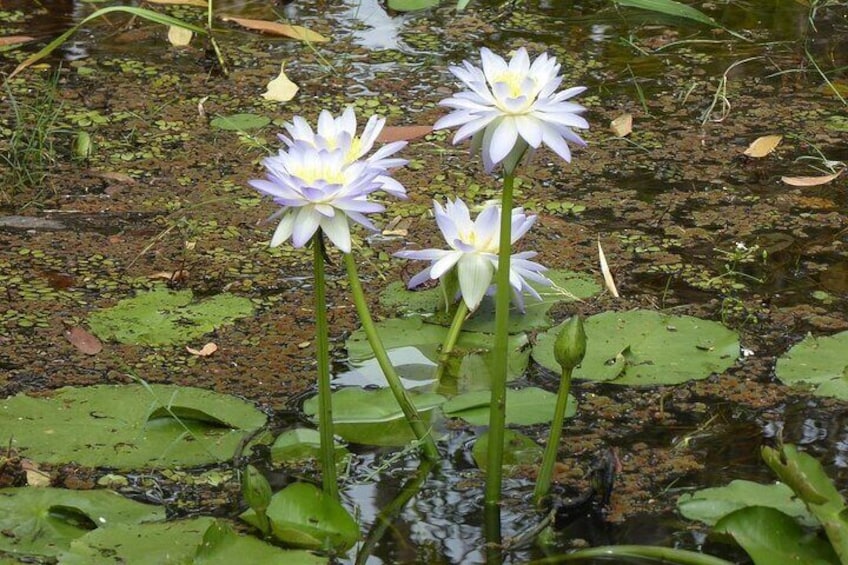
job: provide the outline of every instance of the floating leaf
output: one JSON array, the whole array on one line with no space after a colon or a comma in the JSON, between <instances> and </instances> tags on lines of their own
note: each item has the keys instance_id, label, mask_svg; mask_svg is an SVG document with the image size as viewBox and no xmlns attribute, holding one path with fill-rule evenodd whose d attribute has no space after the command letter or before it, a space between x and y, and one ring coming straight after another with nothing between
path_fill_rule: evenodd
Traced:
<instances>
[{"instance_id":1,"label":"floating leaf","mask_svg":"<svg viewBox=\"0 0 848 565\"><path fill-rule=\"evenodd\" d=\"M94 333L102 339L113 339L122 343L159 346L177 343L184 343L210 332L237 319L250 315L253 310L253 304L249 299L225 293L195 302L191 290L173 291L163 287L157 287L150 291L140 292L133 298L121 300L113 307L92 313L89 318L89 325Z\"/></svg>"},{"instance_id":2,"label":"floating leaf","mask_svg":"<svg viewBox=\"0 0 848 565\"><path fill-rule=\"evenodd\" d=\"M8 46L21 44L36 40L34 39L36 38L28 36L19 35L17 36L10 36L0 37L0 46Z\"/></svg>"},{"instance_id":3,"label":"floating leaf","mask_svg":"<svg viewBox=\"0 0 848 565\"><path fill-rule=\"evenodd\" d=\"M400 12L417 11L432 8L438 6L441 0L388 0L387 4L390 9Z\"/></svg>"},{"instance_id":4,"label":"floating leaf","mask_svg":"<svg viewBox=\"0 0 848 565\"><path fill-rule=\"evenodd\" d=\"M825 565L837 565L841 562L829 543L817 536L812 535L789 516L773 508L757 506L751 506L733 512L721 519L714 529L716 533L729 535L746 551L756 565L770 565L778 563L791 563Z\"/></svg>"},{"instance_id":5,"label":"floating leaf","mask_svg":"<svg viewBox=\"0 0 848 565\"><path fill-rule=\"evenodd\" d=\"M626 385L643 385L676 384L692 379L702 379L725 370L735 362L740 351L738 334L717 323L688 316L671 316L658 312L637 310L628 312L607 312L590 317L583 322L588 341L586 355L581 365L574 373L574 378L604 381ZM532 354L533 358L544 367L559 375L560 369L554 358L553 346L560 327L555 327L538 336Z\"/></svg>"},{"instance_id":6,"label":"floating leaf","mask_svg":"<svg viewBox=\"0 0 848 565\"><path fill-rule=\"evenodd\" d=\"M514 430L506 429L504 435L503 466L507 468L518 465L534 466L538 467L542 459L543 453L543 448L530 438ZM487 430L476 440L472 449L472 456L475 462L480 469L486 470L488 463L489 434Z\"/></svg>"},{"instance_id":7,"label":"floating leaf","mask_svg":"<svg viewBox=\"0 0 848 565\"><path fill-rule=\"evenodd\" d=\"M243 18L226 15L219 16L222 21L231 21L251 30L264 32L283 36L310 43L328 42L329 39L318 33L300 26L262 20Z\"/></svg>"},{"instance_id":8,"label":"floating leaf","mask_svg":"<svg viewBox=\"0 0 848 565\"><path fill-rule=\"evenodd\" d=\"M191 466L230 459L244 437L265 424L265 415L250 404L237 398L202 389L169 385L100 385L89 387L68 387L56 390L51 396L32 397L22 394L0 401L0 427L7 438L12 438L12 446L25 456L38 462L60 464L73 462L90 467L107 465L114 468L153 467L163 465Z\"/></svg>"},{"instance_id":9,"label":"floating leaf","mask_svg":"<svg viewBox=\"0 0 848 565\"><path fill-rule=\"evenodd\" d=\"M210 121L210 126L225 130L234 131L245 131L262 128L271 123L270 117L247 113L240 113L226 116L220 116L215 118Z\"/></svg>"},{"instance_id":10,"label":"floating leaf","mask_svg":"<svg viewBox=\"0 0 848 565\"><path fill-rule=\"evenodd\" d=\"M213 354L218 350L218 346L214 342L209 342L200 349L196 349L186 346L186 350L193 355L203 357L207 357Z\"/></svg>"},{"instance_id":11,"label":"floating leaf","mask_svg":"<svg viewBox=\"0 0 848 565\"><path fill-rule=\"evenodd\" d=\"M279 75L268 83L266 92L262 94L263 98L274 101L285 102L292 100L300 88L285 75L285 62L282 63Z\"/></svg>"},{"instance_id":12,"label":"floating leaf","mask_svg":"<svg viewBox=\"0 0 848 565\"><path fill-rule=\"evenodd\" d=\"M121 524L129 524L137 527L141 522L165 519L165 511L163 507L144 504L127 499L111 491L101 490L80 491L63 489L23 487L0 489L0 552L6 552L16 556L36 555L43 556L54 556L70 546L71 541L80 537L95 529L111 530Z\"/></svg>"},{"instance_id":13,"label":"floating leaf","mask_svg":"<svg viewBox=\"0 0 848 565\"><path fill-rule=\"evenodd\" d=\"M311 549L325 549L329 547L339 551L344 551L352 546L359 538L359 529L355 521L339 502L312 484L304 483L295 483L274 494L266 513L271 523L273 535L279 540L295 547ZM255 512L251 508L239 517L256 527L258 523Z\"/></svg>"},{"instance_id":14,"label":"floating leaf","mask_svg":"<svg viewBox=\"0 0 848 565\"><path fill-rule=\"evenodd\" d=\"M829 183L841 175L844 169L832 174L814 177L810 176L794 177L790 177L782 176L781 178L782 182L793 186L804 187L816 186Z\"/></svg>"},{"instance_id":15,"label":"floating leaf","mask_svg":"<svg viewBox=\"0 0 848 565\"><path fill-rule=\"evenodd\" d=\"M848 348L848 330L831 336L821 337L809 335L791 348L777 360L775 372L778 379L785 384L792 386L799 386L815 387L814 394L848 399Z\"/></svg>"},{"instance_id":16,"label":"floating leaf","mask_svg":"<svg viewBox=\"0 0 848 565\"><path fill-rule=\"evenodd\" d=\"M282 463L307 459L320 459L320 435L318 430L306 428L296 428L285 431L278 436L270 448L272 460L276 463ZM341 445L336 444L335 448L337 461L341 459L349 452Z\"/></svg>"},{"instance_id":17,"label":"floating leaf","mask_svg":"<svg viewBox=\"0 0 848 565\"><path fill-rule=\"evenodd\" d=\"M726 486L701 489L692 493L684 494L678 498L677 507L681 514L688 519L700 521L712 526L729 514L746 507L770 507L784 514L800 520L807 526L812 527L816 525L816 521L806 508L803 502L796 498L793 490L783 483L778 483L765 485L745 480L735 480Z\"/></svg>"},{"instance_id":18,"label":"floating leaf","mask_svg":"<svg viewBox=\"0 0 848 565\"><path fill-rule=\"evenodd\" d=\"M633 118L631 113L626 113L617 117L610 123L610 128L615 136L624 137L628 135L632 132L632 126Z\"/></svg>"},{"instance_id":19,"label":"floating leaf","mask_svg":"<svg viewBox=\"0 0 848 565\"><path fill-rule=\"evenodd\" d=\"M406 141L422 137L432 132L433 127L428 125L420 126L390 126L383 128L377 138L377 142L386 143L398 141Z\"/></svg>"},{"instance_id":20,"label":"floating leaf","mask_svg":"<svg viewBox=\"0 0 848 565\"><path fill-rule=\"evenodd\" d=\"M744 152L744 155L754 158L761 158L773 152L782 140L782 135L768 135L757 138L749 145Z\"/></svg>"},{"instance_id":21,"label":"floating leaf","mask_svg":"<svg viewBox=\"0 0 848 565\"><path fill-rule=\"evenodd\" d=\"M556 394L534 387L515 390L508 388L506 396L506 412L505 423L515 425L532 425L550 422L554 414L557 396ZM483 426L489 423L491 391L474 391L457 396L449 400L442 405L442 410L446 416L460 418L473 425ZM565 417L572 417L576 412L576 400L569 395L568 409Z\"/></svg>"},{"instance_id":22,"label":"floating leaf","mask_svg":"<svg viewBox=\"0 0 848 565\"><path fill-rule=\"evenodd\" d=\"M98 338L81 327L76 326L64 331L66 339L80 351L87 355L95 355L101 352L103 348L102 344Z\"/></svg>"},{"instance_id":23,"label":"floating leaf","mask_svg":"<svg viewBox=\"0 0 848 565\"><path fill-rule=\"evenodd\" d=\"M189 45L193 37L193 32L184 28L176 26L170 26L169 28L167 37L169 42L176 47L184 47Z\"/></svg>"}]
</instances>

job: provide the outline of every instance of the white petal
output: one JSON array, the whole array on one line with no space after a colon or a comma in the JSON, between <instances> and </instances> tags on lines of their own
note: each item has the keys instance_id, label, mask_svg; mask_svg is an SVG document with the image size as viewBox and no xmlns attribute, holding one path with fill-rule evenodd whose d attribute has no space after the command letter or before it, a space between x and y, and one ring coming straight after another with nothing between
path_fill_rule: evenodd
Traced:
<instances>
[{"instance_id":1,"label":"white petal","mask_svg":"<svg viewBox=\"0 0 848 565\"><path fill-rule=\"evenodd\" d=\"M491 161L496 164L503 160L510 152L515 145L518 136L518 132L513 117L505 117L496 127L492 135L489 145L489 150Z\"/></svg>"},{"instance_id":2,"label":"white petal","mask_svg":"<svg viewBox=\"0 0 848 565\"><path fill-rule=\"evenodd\" d=\"M295 211L287 211L281 219L273 235L270 243L270 247L277 247L291 236L293 230Z\"/></svg>"},{"instance_id":3,"label":"white petal","mask_svg":"<svg viewBox=\"0 0 848 565\"><path fill-rule=\"evenodd\" d=\"M431 273L431 278L439 278L450 270L463 257L462 253L455 251L451 251L438 260L432 265L430 275Z\"/></svg>"},{"instance_id":4,"label":"white petal","mask_svg":"<svg viewBox=\"0 0 848 565\"><path fill-rule=\"evenodd\" d=\"M341 251L345 253L350 253L351 249L351 241L350 230L347 217L343 214L336 214L334 217L321 219L321 226L324 232L335 246Z\"/></svg>"},{"instance_id":5,"label":"white petal","mask_svg":"<svg viewBox=\"0 0 848 565\"><path fill-rule=\"evenodd\" d=\"M524 115L515 117L515 124L519 134L527 143L529 145L535 149L538 148L542 141L542 131L537 120L529 116Z\"/></svg>"},{"instance_id":6,"label":"white petal","mask_svg":"<svg viewBox=\"0 0 848 565\"><path fill-rule=\"evenodd\" d=\"M460 288L462 293L463 299L471 311L475 310L479 305L488 288L491 284L494 270L490 262L486 258L476 255L467 255L459 262L458 271Z\"/></svg>"},{"instance_id":7,"label":"white petal","mask_svg":"<svg viewBox=\"0 0 848 565\"><path fill-rule=\"evenodd\" d=\"M294 218L294 226L292 234L292 243L295 248L303 247L315 233L319 225L321 215L310 206L307 206L300 209L296 214Z\"/></svg>"}]
</instances>

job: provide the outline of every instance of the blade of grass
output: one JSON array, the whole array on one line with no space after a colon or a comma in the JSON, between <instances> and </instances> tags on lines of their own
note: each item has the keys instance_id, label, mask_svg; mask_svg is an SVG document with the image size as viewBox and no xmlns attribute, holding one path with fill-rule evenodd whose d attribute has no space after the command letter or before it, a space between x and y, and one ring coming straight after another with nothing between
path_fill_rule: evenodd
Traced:
<instances>
[{"instance_id":1,"label":"blade of grass","mask_svg":"<svg viewBox=\"0 0 848 565\"><path fill-rule=\"evenodd\" d=\"M684 18L710 26L722 29L735 37L747 41L751 40L725 27L715 20L702 12L685 4L671 0L614 0L615 3L620 6L637 8L676 17Z\"/></svg>"},{"instance_id":2,"label":"blade of grass","mask_svg":"<svg viewBox=\"0 0 848 565\"><path fill-rule=\"evenodd\" d=\"M116 6L103 8L86 17L78 24L66 31L43 48L20 63L8 77L10 79L36 62L47 56L60 46L81 27L90 21L112 12L123 12L164 25L181 27L202 35L208 33L205 29L182 21L178 19L146 9L133 7Z\"/></svg>"}]
</instances>

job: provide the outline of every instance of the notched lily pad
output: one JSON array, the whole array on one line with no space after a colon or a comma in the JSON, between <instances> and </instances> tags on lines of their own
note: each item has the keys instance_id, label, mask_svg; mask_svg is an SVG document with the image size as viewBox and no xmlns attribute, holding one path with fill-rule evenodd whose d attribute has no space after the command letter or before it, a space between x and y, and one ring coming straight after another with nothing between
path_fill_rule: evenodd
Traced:
<instances>
[{"instance_id":1,"label":"notched lily pad","mask_svg":"<svg viewBox=\"0 0 848 565\"><path fill-rule=\"evenodd\" d=\"M195 302L191 290L173 291L163 287L158 287L153 290L138 293L135 297L119 301L114 307L92 313L89 318L89 326L100 339L112 339L122 343L157 346L188 342L237 319L248 316L253 313L253 304L249 299L226 293Z\"/></svg>"},{"instance_id":2,"label":"notched lily pad","mask_svg":"<svg viewBox=\"0 0 848 565\"><path fill-rule=\"evenodd\" d=\"M804 525L814 527L817 523L802 501L795 497L793 490L785 484L779 483L765 485L745 480L734 480L727 486L702 489L692 493L683 494L677 501L677 506L682 515L688 519L700 521L712 526L731 513L746 507L769 507L794 518L801 520Z\"/></svg>"},{"instance_id":3,"label":"notched lily pad","mask_svg":"<svg viewBox=\"0 0 848 565\"><path fill-rule=\"evenodd\" d=\"M27 457L40 462L60 464L72 462L87 466L106 466L124 469L161 466L193 466L229 459L244 436L265 424L265 415L250 404L237 398L201 389L168 385L102 385L81 388L68 387L57 390L49 397L32 397L20 394L0 402L0 428L15 448Z\"/></svg>"},{"instance_id":4,"label":"notched lily pad","mask_svg":"<svg viewBox=\"0 0 848 565\"><path fill-rule=\"evenodd\" d=\"M163 507L144 504L127 499L111 491L101 490L80 491L68 489L23 487L0 489L0 532L0 551L19 556L29 555L54 556L70 546L72 541L97 529L111 529L121 524L137 527L143 522L165 519L165 511Z\"/></svg>"},{"instance_id":5,"label":"notched lily pad","mask_svg":"<svg viewBox=\"0 0 848 565\"><path fill-rule=\"evenodd\" d=\"M533 387L518 390L508 389L506 399L506 423L517 425L532 425L550 422L554 415L557 395L553 393ZM474 391L457 396L449 400L442 405L442 411L446 416L460 418L473 425L481 426L489 423L491 393L487 391ZM573 417L576 412L576 398L569 396L568 406L566 417Z\"/></svg>"},{"instance_id":6,"label":"notched lily pad","mask_svg":"<svg viewBox=\"0 0 848 565\"><path fill-rule=\"evenodd\" d=\"M671 316L652 311L638 310L627 312L606 312L588 318L584 323L587 340L586 355L581 365L574 373L573 378L602 381L625 385L649 385L676 384L695 379L703 379L725 370L734 364L740 353L739 337L736 333L715 322L687 316ZM546 368L559 374L561 369L554 359L553 345L561 326L557 326L538 336L532 354L534 360Z\"/></svg>"},{"instance_id":7,"label":"notched lily pad","mask_svg":"<svg viewBox=\"0 0 848 565\"><path fill-rule=\"evenodd\" d=\"M776 375L782 383L792 386L803 386L814 387L814 394L848 399L848 330L828 337L818 337L809 335L779 358L776 365Z\"/></svg>"}]
</instances>

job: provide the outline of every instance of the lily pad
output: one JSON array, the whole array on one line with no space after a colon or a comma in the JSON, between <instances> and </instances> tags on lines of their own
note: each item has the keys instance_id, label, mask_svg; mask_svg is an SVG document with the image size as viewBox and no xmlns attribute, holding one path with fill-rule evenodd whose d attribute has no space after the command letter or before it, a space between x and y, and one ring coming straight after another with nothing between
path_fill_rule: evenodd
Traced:
<instances>
[{"instance_id":1,"label":"lily pad","mask_svg":"<svg viewBox=\"0 0 848 565\"><path fill-rule=\"evenodd\" d=\"M379 446L393 446L404 445L416 439L390 389L368 390L352 387L342 389L333 393L332 398L334 432L346 440L354 443ZM439 394L410 392L410 398L425 421L429 419L432 409L443 403L446 399ZM318 410L318 396L308 399L304 404L304 411L307 415L315 417Z\"/></svg>"},{"instance_id":2,"label":"lily pad","mask_svg":"<svg viewBox=\"0 0 848 565\"><path fill-rule=\"evenodd\" d=\"M275 493L267 510L274 537L285 543L299 548L316 549L331 549L343 551L351 547L359 539L360 533L356 522L340 503L312 484L304 483L295 483ZM255 512L251 509L243 513L240 517L254 526L258 526Z\"/></svg>"},{"instance_id":3,"label":"lily pad","mask_svg":"<svg viewBox=\"0 0 848 565\"><path fill-rule=\"evenodd\" d=\"M682 515L688 519L700 521L712 526L726 516L740 509L753 506L774 508L784 514L800 520L807 526L812 527L818 524L802 501L795 497L793 490L785 484L779 483L766 485L744 480L734 480L728 486L702 489L679 497L677 506Z\"/></svg>"},{"instance_id":4,"label":"lily pad","mask_svg":"<svg viewBox=\"0 0 848 565\"><path fill-rule=\"evenodd\" d=\"M266 418L264 414L243 400L197 388L168 385L99 385L90 387L68 387L56 390L50 397L32 397L22 394L0 401L0 426L6 438L11 438L13 447L29 458L41 462L59 464L72 462L87 466L107 466L120 469L165 466L194 466L230 459L239 443L249 433L264 425Z\"/></svg>"},{"instance_id":5,"label":"lily pad","mask_svg":"<svg viewBox=\"0 0 848 565\"><path fill-rule=\"evenodd\" d=\"M239 113L230 115L216 117L210 121L210 126L220 129L231 131L245 131L259 129L266 126L271 123L271 118L265 116L247 113Z\"/></svg>"},{"instance_id":6,"label":"lily pad","mask_svg":"<svg viewBox=\"0 0 848 565\"><path fill-rule=\"evenodd\" d=\"M517 390L508 389L506 397L506 423L517 425L531 425L551 422L555 409L557 395L539 388L530 387ZM489 423L491 393L487 391L474 391L457 396L449 400L442 405L442 411L446 416L460 418L473 425L481 426ZM565 417L573 417L576 412L576 399L569 395L568 409Z\"/></svg>"},{"instance_id":7,"label":"lily pad","mask_svg":"<svg viewBox=\"0 0 848 565\"><path fill-rule=\"evenodd\" d=\"M387 4L390 9L401 12L424 10L437 6L441 0L388 0Z\"/></svg>"},{"instance_id":8,"label":"lily pad","mask_svg":"<svg viewBox=\"0 0 848 565\"><path fill-rule=\"evenodd\" d=\"M813 394L848 399L848 330L828 337L817 337L809 335L779 358L776 365L776 376L783 383L792 386L801 386L814 387Z\"/></svg>"},{"instance_id":9,"label":"lily pad","mask_svg":"<svg viewBox=\"0 0 848 565\"><path fill-rule=\"evenodd\" d=\"M110 530L122 524L138 527L142 522L165 519L165 508L136 502L125 498L111 491L101 490L80 491L63 489L23 487L0 489L0 542L0 551L19 556L29 555L54 556L69 547L72 541L87 534L92 530Z\"/></svg>"},{"instance_id":10,"label":"lily pad","mask_svg":"<svg viewBox=\"0 0 848 565\"><path fill-rule=\"evenodd\" d=\"M138 293L135 297L119 301L114 307L92 313L89 317L89 326L100 339L114 339L120 343L157 346L188 342L237 319L250 315L253 311L253 304L249 299L225 293L199 301L194 301L191 290L173 291L163 287L158 287L150 291Z\"/></svg>"},{"instance_id":11,"label":"lily pad","mask_svg":"<svg viewBox=\"0 0 848 565\"><path fill-rule=\"evenodd\" d=\"M624 385L670 385L696 379L704 379L733 365L739 355L740 348L738 334L717 323L688 316L673 316L653 311L638 310L627 312L606 312L588 318L584 323L587 340L586 355L581 365L574 373L574 378L609 382ZM533 359L544 367L559 374L561 370L554 357L553 346L561 326L557 326L538 336L532 352Z\"/></svg>"},{"instance_id":12,"label":"lily pad","mask_svg":"<svg viewBox=\"0 0 848 565\"><path fill-rule=\"evenodd\" d=\"M320 459L320 435L317 430L306 428L296 428L287 430L279 435L271 446L271 459L276 463L299 461L306 459ZM348 451L341 445L335 444L335 453L337 461L344 458Z\"/></svg>"},{"instance_id":13,"label":"lily pad","mask_svg":"<svg viewBox=\"0 0 848 565\"><path fill-rule=\"evenodd\" d=\"M504 443L503 466L508 468L520 465L538 466L541 462L543 455L543 448L530 438L514 430L506 429L504 433ZM488 462L488 451L489 433L485 432L476 440L472 449L472 457L479 468L486 470Z\"/></svg>"}]
</instances>

